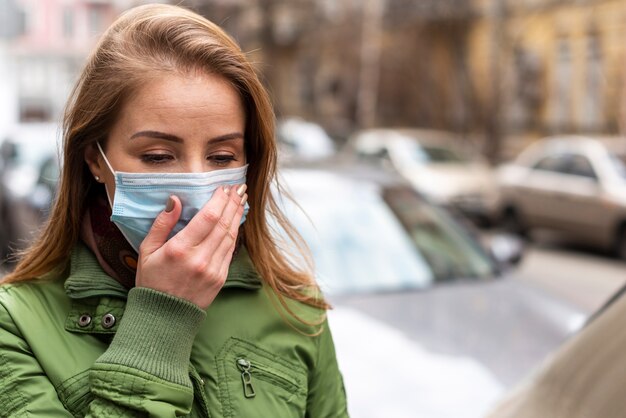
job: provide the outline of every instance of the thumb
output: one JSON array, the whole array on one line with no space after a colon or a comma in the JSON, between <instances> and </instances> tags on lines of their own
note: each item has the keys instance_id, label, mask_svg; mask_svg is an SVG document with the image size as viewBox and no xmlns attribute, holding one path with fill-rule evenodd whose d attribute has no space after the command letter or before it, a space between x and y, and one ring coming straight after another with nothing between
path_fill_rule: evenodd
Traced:
<instances>
[{"instance_id":1,"label":"thumb","mask_svg":"<svg viewBox=\"0 0 626 418\"><path fill-rule=\"evenodd\" d=\"M150 230L140 246L140 253L147 255L151 254L163 246L167 240L169 235L180 217L182 210L182 204L177 196L171 195L168 199L165 210L162 211L156 218Z\"/></svg>"}]
</instances>

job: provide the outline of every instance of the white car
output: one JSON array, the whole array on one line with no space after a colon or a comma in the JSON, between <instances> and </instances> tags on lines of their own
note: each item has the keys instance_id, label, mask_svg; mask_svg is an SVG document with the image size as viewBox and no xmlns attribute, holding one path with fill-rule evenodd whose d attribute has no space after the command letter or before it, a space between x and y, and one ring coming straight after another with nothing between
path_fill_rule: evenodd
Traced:
<instances>
[{"instance_id":1,"label":"white car","mask_svg":"<svg viewBox=\"0 0 626 418\"><path fill-rule=\"evenodd\" d=\"M290 160L313 161L328 158L335 154L335 145L333 140L321 126L315 123L307 121L300 118L293 117L282 119L277 122L276 133L281 161Z\"/></svg>"},{"instance_id":2,"label":"white car","mask_svg":"<svg viewBox=\"0 0 626 418\"><path fill-rule=\"evenodd\" d=\"M548 229L591 245L614 251L620 257L626 259L626 140L621 138L601 139L569 136L547 138L536 142L521 153L516 160L501 167L498 174L501 197L501 220L505 229L525 235L533 230Z\"/></svg>"},{"instance_id":3,"label":"white car","mask_svg":"<svg viewBox=\"0 0 626 418\"><path fill-rule=\"evenodd\" d=\"M311 249L319 281L334 307L329 313L339 364L344 378L351 416L363 418L393 417L398 418L482 418L499 398L505 386L524 375L566 338L572 318L579 320L579 312L504 273L497 281L502 266L490 254L496 255L505 265L516 257L513 251L503 252L485 249L466 228L444 210L424 199L405 181L393 173L368 166L342 166L339 161L324 167L282 168L280 182L299 205L281 197L277 202Z\"/></svg>"},{"instance_id":4,"label":"white car","mask_svg":"<svg viewBox=\"0 0 626 418\"><path fill-rule=\"evenodd\" d=\"M460 210L471 218L489 222L497 206L498 198L495 174L488 162L470 149L467 140L449 132L415 129L370 129L357 132L349 138L347 148L362 159L375 160L386 163L408 180L418 191L436 203Z\"/></svg>"}]
</instances>

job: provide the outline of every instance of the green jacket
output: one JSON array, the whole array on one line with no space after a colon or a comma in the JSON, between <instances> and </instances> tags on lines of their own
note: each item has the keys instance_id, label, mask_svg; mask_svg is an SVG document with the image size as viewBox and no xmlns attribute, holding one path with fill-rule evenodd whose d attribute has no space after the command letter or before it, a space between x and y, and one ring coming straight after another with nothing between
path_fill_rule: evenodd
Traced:
<instances>
[{"instance_id":1,"label":"green jacket","mask_svg":"<svg viewBox=\"0 0 626 418\"><path fill-rule=\"evenodd\" d=\"M342 379L337 366L333 342L326 323L320 336L310 337L294 330L293 325L304 328L275 307L276 301L262 284L244 248L233 261L226 284L210 307L205 311L184 300L146 288L135 288L128 291L102 271L93 253L80 244L72 255L69 272L57 277L0 286L0 416L21 417L66 417L75 416L108 417L144 416L159 417L189 416L194 417L348 417ZM290 307L307 319L319 318L320 311L289 300Z\"/></svg>"}]
</instances>

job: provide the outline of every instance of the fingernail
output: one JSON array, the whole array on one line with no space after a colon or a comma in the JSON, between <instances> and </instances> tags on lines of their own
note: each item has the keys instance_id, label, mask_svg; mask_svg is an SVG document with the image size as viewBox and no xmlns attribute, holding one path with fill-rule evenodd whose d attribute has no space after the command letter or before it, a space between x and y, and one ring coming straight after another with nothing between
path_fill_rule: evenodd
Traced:
<instances>
[{"instance_id":1,"label":"fingernail","mask_svg":"<svg viewBox=\"0 0 626 418\"><path fill-rule=\"evenodd\" d=\"M236 192L239 196L243 196L243 195L247 188L247 186L246 184L242 184L237 190Z\"/></svg>"},{"instance_id":2,"label":"fingernail","mask_svg":"<svg viewBox=\"0 0 626 418\"><path fill-rule=\"evenodd\" d=\"M170 196L166 204L165 211L166 212L168 213L172 211L175 205L175 203L174 199Z\"/></svg>"},{"instance_id":3,"label":"fingernail","mask_svg":"<svg viewBox=\"0 0 626 418\"><path fill-rule=\"evenodd\" d=\"M230 187L229 186L225 186L224 185L223 190L226 195L229 195L230 191Z\"/></svg>"},{"instance_id":4,"label":"fingernail","mask_svg":"<svg viewBox=\"0 0 626 418\"><path fill-rule=\"evenodd\" d=\"M241 203L240 203L242 206L245 205L246 202L248 198L248 196L246 193L241 200Z\"/></svg>"}]
</instances>

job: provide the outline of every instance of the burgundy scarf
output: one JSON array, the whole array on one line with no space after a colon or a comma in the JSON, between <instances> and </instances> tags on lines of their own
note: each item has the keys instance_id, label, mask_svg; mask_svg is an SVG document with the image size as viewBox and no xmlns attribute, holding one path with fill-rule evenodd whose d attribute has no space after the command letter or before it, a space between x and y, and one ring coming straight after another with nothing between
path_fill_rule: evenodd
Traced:
<instances>
[{"instance_id":1,"label":"burgundy scarf","mask_svg":"<svg viewBox=\"0 0 626 418\"><path fill-rule=\"evenodd\" d=\"M105 272L115 279L128 289L134 287L138 256L136 252L128 242L115 224L110 221L111 209L105 196L92 194L88 200L90 204L83 218L81 229L81 238L96 256L99 263Z\"/></svg>"}]
</instances>

